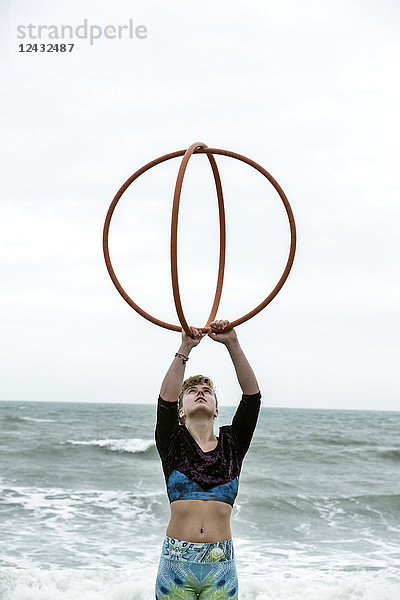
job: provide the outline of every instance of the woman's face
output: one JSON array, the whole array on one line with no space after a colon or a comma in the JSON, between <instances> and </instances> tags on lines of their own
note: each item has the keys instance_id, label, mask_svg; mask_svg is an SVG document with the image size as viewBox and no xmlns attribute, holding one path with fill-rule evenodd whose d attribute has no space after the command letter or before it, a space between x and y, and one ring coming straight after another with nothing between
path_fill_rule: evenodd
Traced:
<instances>
[{"instance_id":1,"label":"woman's face","mask_svg":"<svg viewBox=\"0 0 400 600\"><path fill-rule=\"evenodd\" d=\"M199 383L191 386L185 390L182 400L182 407L179 412L181 419L190 416L199 415L203 413L208 416L212 414L215 418L218 413L216 406L216 401L214 393L211 387L206 384Z\"/></svg>"}]
</instances>

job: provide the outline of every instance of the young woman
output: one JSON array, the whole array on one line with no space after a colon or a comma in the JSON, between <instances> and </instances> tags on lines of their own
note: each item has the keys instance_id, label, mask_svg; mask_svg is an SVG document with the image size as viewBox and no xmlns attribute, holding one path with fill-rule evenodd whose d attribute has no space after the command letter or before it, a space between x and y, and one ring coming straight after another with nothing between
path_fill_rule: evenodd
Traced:
<instances>
[{"instance_id":1,"label":"young woman","mask_svg":"<svg viewBox=\"0 0 400 600\"><path fill-rule=\"evenodd\" d=\"M216 321L210 325L219 332L207 334L215 341L225 345L231 357L243 395L230 426L220 427L218 438L214 433L213 422L219 411L213 381L201 375L192 377L183 382L186 363L192 349L199 344L204 335L192 327L192 338L183 331L181 345L163 381L158 402L156 432L156 445L162 462L171 509L171 516L163 546L156 584L156 600L238 600L238 584L231 537L230 518L238 487L238 480L243 459L249 447L258 417L261 396L254 373L241 348L234 330L224 331L229 321Z\"/></svg>"}]
</instances>

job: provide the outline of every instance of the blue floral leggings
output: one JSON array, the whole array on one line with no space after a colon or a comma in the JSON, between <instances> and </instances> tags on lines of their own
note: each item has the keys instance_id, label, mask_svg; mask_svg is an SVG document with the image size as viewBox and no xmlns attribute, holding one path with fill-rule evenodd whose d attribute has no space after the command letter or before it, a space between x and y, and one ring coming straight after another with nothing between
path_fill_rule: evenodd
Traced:
<instances>
[{"instance_id":1,"label":"blue floral leggings","mask_svg":"<svg viewBox=\"0 0 400 600\"><path fill-rule=\"evenodd\" d=\"M166 537L163 544L156 584L156 600L238 600L238 585L232 540L212 543L194 543Z\"/></svg>"}]
</instances>

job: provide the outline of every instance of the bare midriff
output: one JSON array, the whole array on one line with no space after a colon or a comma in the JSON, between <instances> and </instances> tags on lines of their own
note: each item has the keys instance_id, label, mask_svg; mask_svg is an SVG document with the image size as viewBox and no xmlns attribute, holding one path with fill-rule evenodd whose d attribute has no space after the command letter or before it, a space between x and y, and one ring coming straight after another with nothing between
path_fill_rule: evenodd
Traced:
<instances>
[{"instance_id":1,"label":"bare midriff","mask_svg":"<svg viewBox=\"0 0 400 600\"><path fill-rule=\"evenodd\" d=\"M195 542L216 542L231 539L230 519L232 508L230 504L224 502L208 500L189 499L187 500L176 500L171 503L171 518L166 533L167 536L180 540Z\"/></svg>"}]
</instances>

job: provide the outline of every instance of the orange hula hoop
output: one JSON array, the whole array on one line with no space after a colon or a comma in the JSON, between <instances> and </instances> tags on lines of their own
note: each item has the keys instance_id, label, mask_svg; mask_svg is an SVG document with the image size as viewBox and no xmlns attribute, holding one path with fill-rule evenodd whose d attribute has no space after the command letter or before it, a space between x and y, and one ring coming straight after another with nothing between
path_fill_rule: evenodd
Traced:
<instances>
[{"instance_id":1,"label":"orange hula hoop","mask_svg":"<svg viewBox=\"0 0 400 600\"><path fill-rule=\"evenodd\" d=\"M243 316L229 323L226 330L230 329L239 325L250 319L266 307L278 293L287 279L293 264L296 247L296 228L293 213L288 200L283 190L269 172L256 162L240 154L231 151L207 147L204 143L198 142L191 145L188 149L170 153L155 159L138 170L123 184L116 194L107 212L103 230L103 249L107 270L117 290L128 304L139 314L151 322L161 327L176 331L184 330L188 335L192 335L184 314L180 296L177 259L177 246L179 207L183 180L188 162L193 154L205 153L208 157L214 178L218 198L220 243L218 277L214 299L210 314L204 327L198 327L203 332L210 331L210 324L215 318L220 302L224 276L226 248L226 236L225 213L222 186L220 177L214 155L223 155L239 160L253 167L268 179L279 195L283 203L288 218L290 229L290 246L288 258L282 275L273 289L261 303ZM141 175L153 167L163 162L183 155L176 182L172 212L170 249L171 255L171 274L174 302L181 327L163 321L151 315L144 310L130 298L121 285L116 275L111 262L108 239L111 220L117 204L123 194L132 183Z\"/></svg>"}]
</instances>

